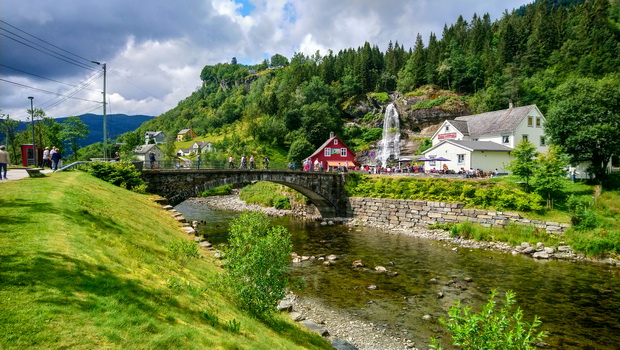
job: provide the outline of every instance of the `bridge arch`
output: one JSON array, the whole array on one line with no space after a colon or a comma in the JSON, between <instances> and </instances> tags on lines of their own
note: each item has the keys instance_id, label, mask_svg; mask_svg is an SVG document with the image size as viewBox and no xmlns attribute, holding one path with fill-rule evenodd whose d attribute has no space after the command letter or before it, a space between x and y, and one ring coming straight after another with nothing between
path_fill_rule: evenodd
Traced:
<instances>
[{"instance_id":1,"label":"bridge arch","mask_svg":"<svg viewBox=\"0 0 620 350\"><path fill-rule=\"evenodd\" d=\"M307 197L316 207L323 217L346 216L346 197L344 190L344 176L341 174L292 171L256 170L194 170L143 170L142 176L146 183L149 192L158 194L168 199L171 204L175 205L189 198L194 197L209 189L230 184L234 185L258 181L267 181L281 184L294 189Z\"/></svg>"}]
</instances>

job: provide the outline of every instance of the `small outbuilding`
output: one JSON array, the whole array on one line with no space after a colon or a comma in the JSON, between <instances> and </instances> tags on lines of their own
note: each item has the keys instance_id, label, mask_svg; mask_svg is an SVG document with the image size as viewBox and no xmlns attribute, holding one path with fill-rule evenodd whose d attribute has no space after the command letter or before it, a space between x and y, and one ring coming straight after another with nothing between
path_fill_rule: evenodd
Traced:
<instances>
[{"instance_id":1,"label":"small outbuilding","mask_svg":"<svg viewBox=\"0 0 620 350\"><path fill-rule=\"evenodd\" d=\"M164 152L155 144L150 144L144 145L139 146L134 150L134 154L140 161L144 162L145 168L148 168L149 164L149 153L154 151L156 161L159 162L163 160L164 156Z\"/></svg>"},{"instance_id":2,"label":"small outbuilding","mask_svg":"<svg viewBox=\"0 0 620 350\"><path fill-rule=\"evenodd\" d=\"M192 129L181 129L177 134L176 142L177 141L183 141L188 139L192 139L198 136L197 135Z\"/></svg>"},{"instance_id":3,"label":"small outbuilding","mask_svg":"<svg viewBox=\"0 0 620 350\"><path fill-rule=\"evenodd\" d=\"M161 144L165 143L166 135L164 132L160 131L149 131L145 132L145 144L155 143L156 144Z\"/></svg>"}]
</instances>

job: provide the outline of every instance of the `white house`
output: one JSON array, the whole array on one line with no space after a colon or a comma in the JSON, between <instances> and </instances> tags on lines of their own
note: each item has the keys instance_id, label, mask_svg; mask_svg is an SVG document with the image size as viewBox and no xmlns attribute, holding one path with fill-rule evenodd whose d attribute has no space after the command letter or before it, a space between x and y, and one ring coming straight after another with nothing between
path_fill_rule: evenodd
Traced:
<instances>
[{"instance_id":1,"label":"white house","mask_svg":"<svg viewBox=\"0 0 620 350\"><path fill-rule=\"evenodd\" d=\"M522 139L527 139L536 146L538 152L547 152L547 144L544 133L544 117L536 105L517 107L511 105L508 109L467 116L458 117L444 122L431 138L433 146L424 152L425 158L432 159L442 157L449 160L441 162L441 166L446 165L448 169L458 171L462 168L466 170L471 168L486 171L491 171L498 169L500 173L507 173L506 165L512 160L510 153ZM426 168L438 167L438 162L429 162Z\"/></svg>"},{"instance_id":2,"label":"white house","mask_svg":"<svg viewBox=\"0 0 620 350\"><path fill-rule=\"evenodd\" d=\"M161 144L165 143L165 140L166 136L164 132L160 131L149 131L145 132L145 144L150 144L152 139L153 140L155 144Z\"/></svg>"},{"instance_id":3,"label":"white house","mask_svg":"<svg viewBox=\"0 0 620 350\"><path fill-rule=\"evenodd\" d=\"M134 149L134 153L137 158L141 161L145 163L145 167L149 167L149 153L154 151L155 155L155 160L158 162L162 161L164 156L164 152L155 144L148 144L139 146Z\"/></svg>"},{"instance_id":4,"label":"white house","mask_svg":"<svg viewBox=\"0 0 620 350\"><path fill-rule=\"evenodd\" d=\"M200 151L201 153L210 152L213 150L212 145L210 142L207 142L197 141L192 144L191 149L195 152Z\"/></svg>"}]
</instances>

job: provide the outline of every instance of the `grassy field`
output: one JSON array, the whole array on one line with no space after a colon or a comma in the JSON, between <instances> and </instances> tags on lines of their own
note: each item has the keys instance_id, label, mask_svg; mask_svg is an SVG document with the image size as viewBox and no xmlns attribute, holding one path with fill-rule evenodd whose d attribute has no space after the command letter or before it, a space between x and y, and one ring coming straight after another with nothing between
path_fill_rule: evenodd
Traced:
<instances>
[{"instance_id":1,"label":"grassy field","mask_svg":"<svg viewBox=\"0 0 620 350\"><path fill-rule=\"evenodd\" d=\"M0 349L57 349L62 348L91 349L96 348L129 349L261 349L330 348L326 341L297 327L282 315L269 322L260 322L234 306L222 290L217 278L221 271L216 260L207 252L199 251L196 257L186 252L196 252L195 245L180 229L179 224L149 198L114 186L80 172L54 174L44 178L31 178L0 184L0 217Z\"/></svg>"}]
</instances>

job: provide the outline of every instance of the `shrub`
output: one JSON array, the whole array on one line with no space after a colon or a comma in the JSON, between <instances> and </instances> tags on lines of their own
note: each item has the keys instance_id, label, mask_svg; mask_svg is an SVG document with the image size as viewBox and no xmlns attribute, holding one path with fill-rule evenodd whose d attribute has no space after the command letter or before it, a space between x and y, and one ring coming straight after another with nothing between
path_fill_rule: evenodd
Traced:
<instances>
[{"instance_id":1,"label":"shrub","mask_svg":"<svg viewBox=\"0 0 620 350\"><path fill-rule=\"evenodd\" d=\"M273 205L275 209L291 209L291 206L289 198L285 196L278 196L280 197L276 197L273 202Z\"/></svg>"},{"instance_id":2,"label":"shrub","mask_svg":"<svg viewBox=\"0 0 620 350\"><path fill-rule=\"evenodd\" d=\"M226 185L213 188L205 191L200 194L200 197L216 196L221 195L230 195L232 192L232 188L233 186L229 184L230 185Z\"/></svg>"},{"instance_id":3,"label":"shrub","mask_svg":"<svg viewBox=\"0 0 620 350\"><path fill-rule=\"evenodd\" d=\"M425 109L429 109L441 105L448 100L448 97L439 97L439 98L432 100L423 100L418 102L410 108L412 109L410 110Z\"/></svg>"},{"instance_id":4,"label":"shrub","mask_svg":"<svg viewBox=\"0 0 620 350\"><path fill-rule=\"evenodd\" d=\"M510 291L506 292L503 306L497 311L495 299L497 292L493 290L487 303L479 313L471 313L471 308L461 306L460 302L456 301L455 305L450 308L449 314L449 320L440 319L441 323L446 326L452 334L452 344L464 349L491 350L521 350L536 349L534 343L542 340L543 332L536 332L536 328L542 323L536 315L532 323L522 321L523 313L519 307L512 311L513 307L516 302L514 292ZM430 346L434 349L442 349L434 338Z\"/></svg>"},{"instance_id":5,"label":"shrub","mask_svg":"<svg viewBox=\"0 0 620 350\"><path fill-rule=\"evenodd\" d=\"M264 316L274 311L277 304L285 295L285 290L287 286L287 277L291 247L291 234L281 226L269 227L269 221L265 214L246 212L231 222L229 232L229 244L225 251L226 282L235 298L241 306L258 316Z\"/></svg>"},{"instance_id":6,"label":"shrub","mask_svg":"<svg viewBox=\"0 0 620 350\"><path fill-rule=\"evenodd\" d=\"M135 190L145 191L146 187L144 181L142 180L140 172L130 163L120 162L110 163L104 162L92 163L89 172L94 176L112 184L131 190L137 189Z\"/></svg>"}]
</instances>

